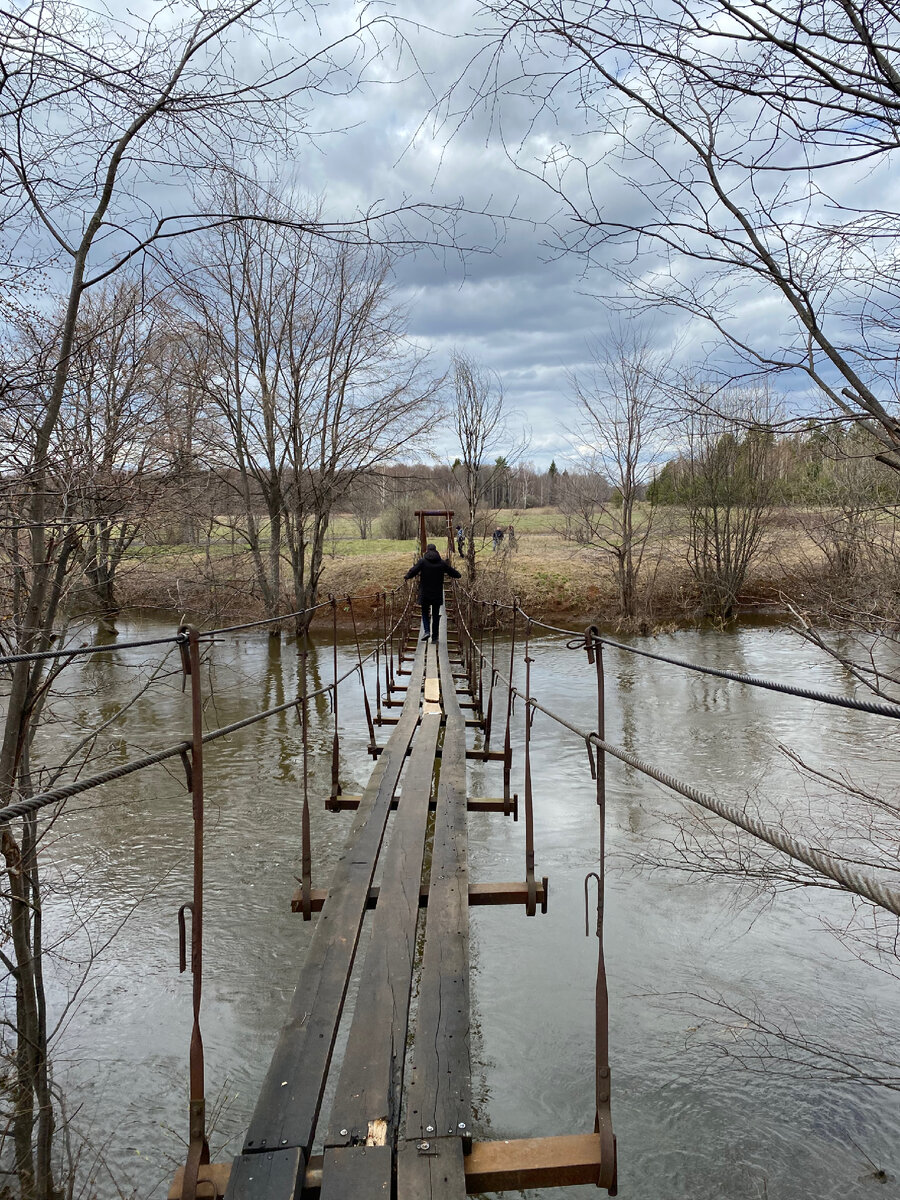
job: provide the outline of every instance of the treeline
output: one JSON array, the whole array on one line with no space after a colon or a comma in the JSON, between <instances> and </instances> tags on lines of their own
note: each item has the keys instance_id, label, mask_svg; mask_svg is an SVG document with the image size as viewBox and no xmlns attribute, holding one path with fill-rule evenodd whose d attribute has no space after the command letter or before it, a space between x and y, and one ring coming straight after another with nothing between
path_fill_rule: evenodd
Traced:
<instances>
[{"instance_id":1,"label":"treeline","mask_svg":"<svg viewBox=\"0 0 900 1200\"><path fill-rule=\"evenodd\" d=\"M762 444L767 457L767 472L772 478L771 493L774 502L785 506L796 505L843 504L851 494L874 504L896 504L900 498L900 477L878 461L872 438L858 428L838 425L823 426L812 423L804 432L776 436L771 431L731 432L722 433L714 452L724 464L734 464L727 474L728 484L735 501L752 499L754 450ZM690 502L697 485L689 454L683 452L674 455L646 486L646 498L651 504L678 505Z\"/></svg>"},{"instance_id":2,"label":"treeline","mask_svg":"<svg viewBox=\"0 0 900 1200\"><path fill-rule=\"evenodd\" d=\"M268 204L270 223L222 225L187 242L184 275L167 281L120 277L87 293L81 303L56 423L45 447L34 414L45 411L56 371L63 313L49 317L30 309L10 313L0 343L0 368L5 402L0 422L3 461L0 504L9 610L16 614L28 571L24 515L36 458L41 457L45 520L58 561L60 590L79 565L101 607L116 608L115 574L136 539L145 535L181 544L198 540L203 522L222 514L253 561L253 579L267 615L275 614L287 589L297 610L314 604L330 516L379 468L410 455L433 425L441 380L405 336L405 318L394 297L385 253L311 236L290 223L271 201L257 195L255 208Z\"/></svg>"}]
</instances>

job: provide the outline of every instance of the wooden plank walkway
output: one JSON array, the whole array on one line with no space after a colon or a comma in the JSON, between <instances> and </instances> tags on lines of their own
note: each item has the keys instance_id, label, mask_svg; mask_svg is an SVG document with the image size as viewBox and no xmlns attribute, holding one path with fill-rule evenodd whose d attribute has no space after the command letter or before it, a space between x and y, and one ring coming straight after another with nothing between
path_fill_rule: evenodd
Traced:
<instances>
[{"instance_id":1,"label":"wooden plank walkway","mask_svg":"<svg viewBox=\"0 0 900 1200\"><path fill-rule=\"evenodd\" d=\"M469 978L469 904L479 902L526 903L526 884L469 884L466 819L468 809L466 723L456 689L444 621L439 645L421 642L417 646L399 719L378 757L326 896L314 906L320 913L284 1027L281 1031L241 1152L232 1163L201 1167L202 1196L224 1194L227 1200L375 1200L458 1200L473 1191L596 1181L599 1169L598 1135L497 1143L472 1143ZM375 909L332 1109L322 1120L322 1102L366 911ZM422 906L425 914L411 1070L405 1070ZM381 888L372 887L378 863L383 863ZM324 1147L322 1155L312 1156L314 1140ZM181 1197L178 1176L169 1196Z\"/></svg>"}]
</instances>

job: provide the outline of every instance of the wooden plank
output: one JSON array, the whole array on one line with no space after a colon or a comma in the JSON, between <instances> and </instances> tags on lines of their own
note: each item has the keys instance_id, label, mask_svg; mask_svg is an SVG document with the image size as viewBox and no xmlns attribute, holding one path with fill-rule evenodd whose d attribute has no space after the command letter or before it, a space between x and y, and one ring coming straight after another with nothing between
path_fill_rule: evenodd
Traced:
<instances>
[{"instance_id":1,"label":"wooden plank","mask_svg":"<svg viewBox=\"0 0 900 1200\"><path fill-rule=\"evenodd\" d=\"M386 1139L392 1146L398 1121L416 942L416 932L434 765L434 754L440 729L440 716L423 717L402 783L396 819L384 859L384 870L370 940L360 978L356 1002L325 1141L325 1147L365 1142L375 1121L387 1122ZM379 1194L377 1179L370 1188L359 1191L360 1197Z\"/></svg>"},{"instance_id":2,"label":"wooden plank","mask_svg":"<svg viewBox=\"0 0 900 1200\"><path fill-rule=\"evenodd\" d=\"M243 1200L272 1200L277 1197L281 1200L299 1200L302 1190L306 1164L304 1151L298 1146L281 1150L239 1155L233 1162L225 1195L226 1200L234 1200L239 1197Z\"/></svg>"},{"instance_id":3,"label":"wooden plank","mask_svg":"<svg viewBox=\"0 0 900 1200\"><path fill-rule=\"evenodd\" d=\"M426 701L439 703L441 698L440 680L436 677L426 677L424 687L424 697Z\"/></svg>"},{"instance_id":4,"label":"wooden plank","mask_svg":"<svg viewBox=\"0 0 900 1200\"><path fill-rule=\"evenodd\" d=\"M600 1134L591 1134L473 1143L470 1152L465 1158L466 1187L470 1193L514 1191L546 1187L558 1187L597 1183L601 1164Z\"/></svg>"},{"instance_id":5,"label":"wooden plank","mask_svg":"<svg viewBox=\"0 0 900 1200\"><path fill-rule=\"evenodd\" d=\"M446 718L435 818L428 905L418 1007L413 1069L407 1103L407 1137L418 1139L468 1134L471 1117L471 1072L469 1039L468 880L466 833L466 802L465 727L453 685L443 687ZM445 643L439 645L442 681L449 681L451 672Z\"/></svg>"},{"instance_id":6,"label":"wooden plank","mask_svg":"<svg viewBox=\"0 0 900 1200\"><path fill-rule=\"evenodd\" d=\"M458 1138L429 1138L402 1142L398 1150L397 1165L397 1200L463 1200L467 1190L464 1166L462 1144Z\"/></svg>"},{"instance_id":7,"label":"wooden plank","mask_svg":"<svg viewBox=\"0 0 900 1200\"><path fill-rule=\"evenodd\" d=\"M390 1200L391 1192L393 1151L390 1146L363 1146L331 1147L325 1149L322 1181L320 1193L321 1200L361 1200L365 1197L377 1197L381 1200Z\"/></svg>"},{"instance_id":8,"label":"wooden plank","mask_svg":"<svg viewBox=\"0 0 900 1200\"><path fill-rule=\"evenodd\" d=\"M280 1146L299 1147L306 1156L310 1151L333 1047L375 868L396 786L419 717L419 696L424 675L424 654L418 653L401 724L396 727L366 787L344 851L336 867L326 903L314 933L285 1024L261 1090L244 1144L245 1156ZM281 1200L283 1194L273 1187L267 1200Z\"/></svg>"}]
</instances>

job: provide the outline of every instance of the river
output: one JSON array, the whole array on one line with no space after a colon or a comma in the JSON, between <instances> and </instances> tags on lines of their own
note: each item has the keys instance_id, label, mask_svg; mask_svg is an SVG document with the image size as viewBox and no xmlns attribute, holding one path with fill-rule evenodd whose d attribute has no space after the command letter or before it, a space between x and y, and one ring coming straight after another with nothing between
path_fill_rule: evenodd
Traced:
<instances>
[{"instance_id":1,"label":"river","mask_svg":"<svg viewBox=\"0 0 900 1200\"><path fill-rule=\"evenodd\" d=\"M859 959L859 938L835 936L855 913L850 898L814 887L761 895L731 880L651 867L655 847L689 806L630 769L610 761L606 946L614 1123L619 1145L619 1193L623 1200L806 1199L894 1194L900 1170L900 1097L896 1091L842 1081L818 1059L791 1067L753 1038L745 1013L844 1049L887 1053L900 1013L900 983ZM191 977L178 974L176 910L190 898L190 803L177 760L75 799L48 836L49 929L63 941L50 978L55 1012L74 985L88 942L98 956L57 1038L54 1072L72 1113L84 1164L95 1161L93 1195L164 1196L187 1130L187 1054L191 1021ZM510 1138L590 1131L593 1117L593 997L597 941L584 935L583 876L597 865L595 797L583 743L539 714L533 728L536 863L550 881L550 913L531 919L511 907L472 909L475 1137ZM295 718L286 714L209 745L206 757L207 822L203 1026L214 1160L229 1159L238 1148L313 928L289 909L300 861L300 737ZM781 696L607 651L608 737L724 798L810 814L830 811L825 795L802 780L777 746L785 744L819 767L856 769L866 781L896 784L898 737L889 720ZM744 626L729 632L681 631L642 644L686 658L847 693L853 685L840 668L781 627ZM293 644L253 632L225 637L213 650L206 721L215 727L297 695L297 657ZM59 761L98 717L107 718L144 683L166 648L98 655L69 667L40 749L46 761ZM189 712L173 652L155 682L97 741L104 766L171 743L189 731ZM594 681L583 654L548 636L533 642L533 694L582 726L594 724ZM330 773L331 714L319 704L311 726L313 882L324 887L353 816L324 811ZM470 871L475 881L524 878L523 825L493 814L470 816ZM343 790L360 791L370 770L359 687L352 681L341 692ZM173 625L131 616L118 622L117 639L167 635ZM500 764L472 767L471 794L500 795ZM312 654L313 673L330 680L330 649ZM339 647L339 670L350 667L355 648ZM514 786L522 794L522 756L515 753ZM533 1194L585 1197L583 1188ZM515 745L523 741L521 705L515 719ZM709 1006L719 998L735 1011Z\"/></svg>"}]
</instances>

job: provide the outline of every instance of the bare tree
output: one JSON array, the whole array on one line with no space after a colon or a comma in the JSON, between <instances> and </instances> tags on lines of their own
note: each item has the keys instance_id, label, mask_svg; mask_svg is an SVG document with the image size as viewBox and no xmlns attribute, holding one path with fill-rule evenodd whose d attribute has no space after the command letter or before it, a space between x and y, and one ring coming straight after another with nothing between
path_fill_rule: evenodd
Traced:
<instances>
[{"instance_id":1,"label":"bare tree","mask_svg":"<svg viewBox=\"0 0 900 1200\"><path fill-rule=\"evenodd\" d=\"M260 228L237 224L212 231L196 248L194 268L183 288L197 335L189 340L196 353L190 386L202 391L219 416L212 458L221 468L220 477L237 492L241 515L232 523L252 556L255 580L269 618L280 610L291 414L285 400L286 359L295 338L305 339L302 274L310 246L296 233L273 220Z\"/></svg>"},{"instance_id":2,"label":"bare tree","mask_svg":"<svg viewBox=\"0 0 900 1200\"><path fill-rule=\"evenodd\" d=\"M462 457L454 464L454 474L462 494L466 517L467 542L466 547L467 578L471 584L476 575L475 547L479 515L489 497L493 497L496 480L507 473L510 464L520 455L524 445L511 455L508 450L491 464L490 456L505 445L507 437L506 419L502 387L498 378L483 368L474 359L457 352L452 363L454 394L452 418Z\"/></svg>"},{"instance_id":3,"label":"bare tree","mask_svg":"<svg viewBox=\"0 0 900 1200\"><path fill-rule=\"evenodd\" d=\"M155 389L154 359L164 338L165 314L161 306L145 298L143 289L132 279L123 278L88 294L77 325L70 373L52 453L60 465L56 486L68 494L69 513L77 532L82 568L97 601L107 614L118 610L114 582L124 557L142 529L146 516L168 485L168 472L160 437L161 413Z\"/></svg>"},{"instance_id":4,"label":"bare tree","mask_svg":"<svg viewBox=\"0 0 900 1200\"><path fill-rule=\"evenodd\" d=\"M637 614L638 582L654 519L654 506L640 503L656 468L671 444L665 432L670 420L660 392L663 358L652 350L646 339L620 329L605 342L591 347L594 365L587 375L571 374L570 383L578 412L578 425L571 432L577 455L576 475L570 482L563 502L578 526L577 539L594 547L613 562L621 614L629 621Z\"/></svg>"},{"instance_id":5,"label":"bare tree","mask_svg":"<svg viewBox=\"0 0 900 1200\"><path fill-rule=\"evenodd\" d=\"M702 615L722 621L730 619L749 568L759 550L775 497L775 478L772 450L774 436L765 418L773 409L767 393L738 391L718 401L734 415L732 420L693 403L685 419L686 448L680 459L680 488L688 519L688 564L698 588Z\"/></svg>"},{"instance_id":6,"label":"bare tree","mask_svg":"<svg viewBox=\"0 0 900 1200\"><path fill-rule=\"evenodd\" d=\"M284 559L289 563L295 610L309 610L315 605L323 566L326 533L335 507L358 481L370 478L376 467L400 456L431 427L437 382L427 374L423 357L405 342L405 313L393 302L389 259L373 250L316 241L279 221L279 207L269 202L270 223L260 230L244 226L219 230L199 247L190 280L189 305L206 346L197 375L221 415L221 436L215 451L222 479L238 493L241 505L239 531L253 558L255 577L269 617L280 611ZM303 632L310 618L300 615L296 627Z\"/></svg>"},{"instance_id":7,"label":"bare tree","mask_svg":"<svg viewBox=\"0 0 900 1200\"><path fill-rule=\"evenodd\" d=\"M407 315L394 298L389 259L385 253L339 245L309 258L305 284L306 335L286 346L290 434L287 448L292 482L286 509L286 533L292 571L295 609L308 611L317 603L326 536L332 513L355 482L371 475L375 468L402 458L428 434L434 425L437 398L444 381L430 374L426 357L405 339ZM309 615L297 619L297 634L308 629Z\"/></svg>"},{"instance_id":8,"label":"bare tree","mask_svg":"<svg viewBox=\"0 0 900 1200\"><path fill-rule=\"evenodd\" d=\"M1 313L11 333L28 316L22 288L42 264L54 266L51 281L59 281L62 318L38 358L7 335L0 392L6 400L4 445L13 450L4 481L12 520L3 562L11 604L6 639L19 652L45 651L59 632L56 626L78 545L65 495L53 487L54 452L73 367L79 321L86 293L147 253L161 254L175 236L195 227L252 218L254 213L212 210L191 190L197 182L238 173L240 161L280 144L288 152L302 132L302 99L336 72L352 88L354 54L363 43L367 26L353 28L346 55L339 45L283 56L273 53L278 6L265 0L225 0L182 10L160 5L147 19L131 12L121 19L58 0L4 10L0 22L0 221L6 244L0 267L19 292L7 288ZM4 824L0 840L5 865L16 983L15 1166L20 1193L25 1200L44 1200L52 1194L53 1111L47 1080L47 1021L40 962L40 886L33 818L25 818L21 838ZM33 792L32 742L53 673L27 659L12 666L0 756L0 804Z\"/></svg>"},{"instance_id":9,"label":"bare tree","mask_svg":"<svg viewBox=\"0 0 900 1200\"><path fill-rule=\"evenodd\" d=\"M495 21L488 44L495 68L480 93L493 105L514 77L517 113L524 93L563 126L562 139L538 162L523 159L536 138L521 139L520 164L552 187L570 224L560 228L561 244L613 272L642 307L670 306L706 320L740 357L762 372L800 373L819 390L831 415L861 423L878 442L884 463L900 470L900 425L895 384L898 213L891 200L891 167L896 148L900 75L895 66L898 14L887 2L849 7L838 0L760 0L745 4L716 0L668 6L582 0L489 0L482 7ZM745 315L762 293L770 302L778 327L773 340ZM618 177L632 190L628 201L607 206L610 179ZM576 138L592 148L582 158L573 147ZM520 140L506 130L506 145Z\"/></svg>"},{"instance_id":10,"label":"bare tree","mask_svg":"<svg viewBox=\"0 0 900 1200\"><path fill-rule=\"evenodd\" d=\"M857 429L828 427L811 429L802 446L803 467L797 518L814 550L805 556L791 590L791 602L803 630L818 626L824 631L817 644L826 644L848 664L847 640L854 642L860 668L866 669L884 656L873 653L872 637L879 636L887 659L888 644L900 625L898 598L898 522L900 486L897 475L874 458L878 448L869 435ZM827 636L827 627L842 629L842 639Z\"/></svg>"}]
</instances>

